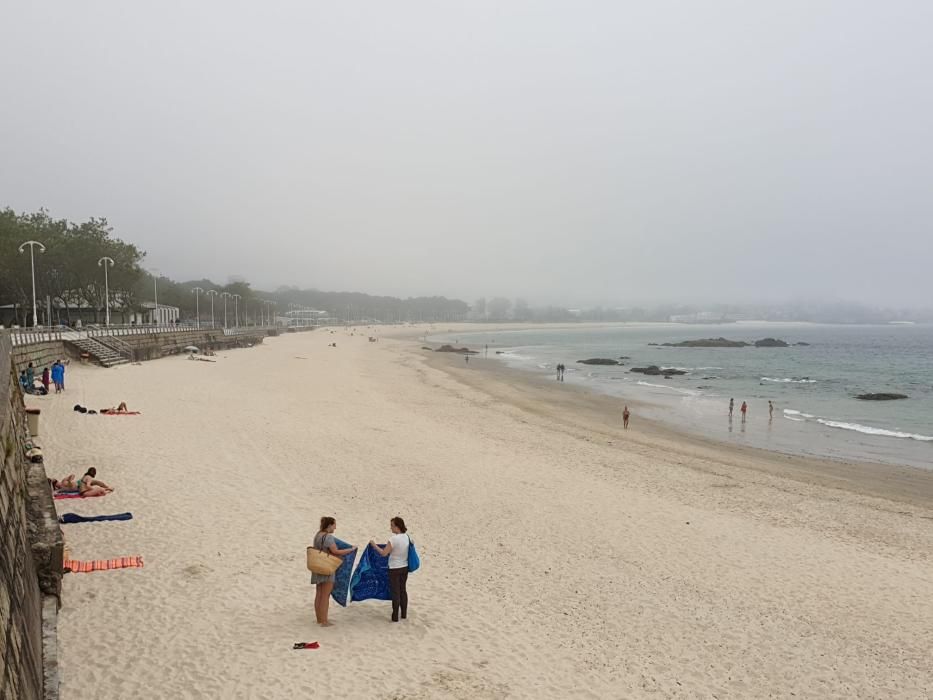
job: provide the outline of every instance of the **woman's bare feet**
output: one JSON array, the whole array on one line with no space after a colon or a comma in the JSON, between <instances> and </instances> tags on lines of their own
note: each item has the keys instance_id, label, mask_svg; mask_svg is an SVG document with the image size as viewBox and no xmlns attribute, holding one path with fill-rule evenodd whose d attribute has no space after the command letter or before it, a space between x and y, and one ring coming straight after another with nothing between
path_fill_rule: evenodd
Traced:
<instances>
[{"instance_id":1,"label":"woman's bare feet","mask_svg":"<svg viewBox=\"0 0 933 700\"><path fill-rule=\"evenodd\" d=\"M329 627L334 626L334 623L327 621L318 623L320 626L325 627Z\"/></svg>"}]
</instances>

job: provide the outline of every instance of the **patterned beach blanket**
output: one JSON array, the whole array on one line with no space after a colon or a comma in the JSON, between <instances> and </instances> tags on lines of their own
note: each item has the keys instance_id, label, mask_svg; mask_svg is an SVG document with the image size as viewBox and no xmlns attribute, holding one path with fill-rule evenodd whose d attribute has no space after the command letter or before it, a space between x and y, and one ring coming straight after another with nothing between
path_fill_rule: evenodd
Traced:
<instances>
[{"instance_id":1,"label":"patterned beach blanket","mask_svg":"<svg viewBox=\"0 0 933 700\"><path fill-rule=\"evenodd\" d=\"M130 512L110 515L83 516L73 513L68 513L62 514L59 518L59 522L63 524L104 521L124 521L134 518Z\"/></svg>"},{"instance_id":2,"label":"patterned beach blanket","mask_svg":"<svg viewBox=\"0 0 933 700\"><path fill-rule=\"evenodd\" d=\"M142 556L133 556L131 557L123 557L106 560L93 560L85 561L65 560L63 563L64 572L83 573L125 568L143 568L143 560Z\"/></svg>"},{"instance_id":3,"label":"patterned beach blanket","mask_svg":"<svg viewBox=\"0 0 933 700\"><path fill-rule=\"evenodd\" d=\"M343 558L343 562L335 573L335 583L330 596L341 606L346 607L347 603L352 570L356 559L357 551L355 550ZM336 544L339 549L346 549L351 547L352 545L336 538L335 539Z\"/></svg>"},{"instance_id":4,"label":"patterned beach blanket","mask_svg":"<svg viewBox=\"0 0 933 700\"><path fill-rule=\"evenodd\" d=\"M388 557L382 557L374 548L367 546L360 558L359 565L353 574L350 586L350 598L352 602L357 602L370 599L381 600L391 600L391 594L388 579Z\"/></svg>"}]
</instances>

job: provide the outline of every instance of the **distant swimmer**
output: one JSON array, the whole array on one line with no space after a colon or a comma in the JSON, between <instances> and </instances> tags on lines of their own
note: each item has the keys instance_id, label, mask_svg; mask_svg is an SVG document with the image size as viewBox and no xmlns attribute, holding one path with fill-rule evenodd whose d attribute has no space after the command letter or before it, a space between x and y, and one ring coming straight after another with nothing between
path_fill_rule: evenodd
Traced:
<instances>
[{"instance_id":1,"label":"distant swimmer","mask_svg":"<svg viewBox=\"0 0 933 700\"><path fill-rule=\"evenodd\" d=\"M730 398L729 405L729 417L731 418L733 417L734 409L734 398Z\"/></svg>"},{"instance_id":2,"label":"distant swimmer","mask_svg":"<svg viewBox=\"0 0 933 700\"><path fill-rule=\"evenodd\" d=\"M744 400L741 405L740 409L742 416L742 423L745 423L746 419L746 416L748 408L747 404Z\"/></svg>"},{"instance_id":3,"label":"distant swimmer","mask_svg":"<svg viewBox=\"0 0 933 700\"><path fill-rule=\"evenodd\" d=\"M773 404L771 400L769 400L768 403L769 417L769 421L773 420L773 411L774 409Z\"/></svg>"},{"instance_id":4,"label":"distant swimmer","mask_svg":"<svg viewBox=\"0 0 933 700\"><path fill-rule=\"evenodd\" d=\"M469 362L469 355L464 354L465 362L467 365Z\"/></svg>"},{"instance_id":5,"label":"distant swimmer","mask_svg":"<svg viewBox=\"0 0 933 700\"><path fill-rule=\"evenodd\" d=\"M630 412L626 404L622 413L623 423L623 428L627 430L629 426Z\"/></svg>"}]
</instances>

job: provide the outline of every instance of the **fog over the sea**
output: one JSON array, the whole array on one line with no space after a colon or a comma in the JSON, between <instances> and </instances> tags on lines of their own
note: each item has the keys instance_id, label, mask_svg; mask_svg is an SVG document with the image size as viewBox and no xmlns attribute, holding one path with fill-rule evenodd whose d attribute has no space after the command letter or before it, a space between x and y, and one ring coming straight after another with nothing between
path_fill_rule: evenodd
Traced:
<instances>
[{"instance_id":1,"label":"fog over the sea","mask_svg":"<svg viewBox=\"0 0 933 700\"><path fill-rule=\"evenodd\" d=\"M148 251L147 264L176 279L245 277L256 286L294 285L399 295L522 296L535 303L622 303L641 300L746 301L828 297L886 304L928 304L933 295L933 1L644 2L446 1L401 2L87 2L6 2L0 12L4 28L0 51L0 204L21 211L47 207L56 218L108 217L118 236Z\"/></svg>"}]
</instances>

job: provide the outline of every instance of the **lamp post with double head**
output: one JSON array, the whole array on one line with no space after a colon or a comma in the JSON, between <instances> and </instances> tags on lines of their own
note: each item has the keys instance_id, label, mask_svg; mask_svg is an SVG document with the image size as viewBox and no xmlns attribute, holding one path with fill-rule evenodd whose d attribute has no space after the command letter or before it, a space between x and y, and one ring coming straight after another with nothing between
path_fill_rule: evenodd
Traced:
<instances>
[{"instance_id":1,"label":"lamp post with double head","mask_svg":"<svg viewBox=\"0 0 933 700\"><path fill-rule=\"evenodd\" d=\"M196 298L196 328L200 331L200 324L199 301L199 294L204 292L204 289L196 286L192 289L192 293L194 293Z\"/></svg>"},{"instance_id":2,"label":"lamp post with double head","mask_svg":"<svg viewBox=\"0 0 933 700\"><path fill-rule=\"evenodd\" d=\"M108 267L113 267L115 263L112 258L104 256L98 260L98 265L104 268L105 286L105 324L108 328L110 324L109 290Z\"/></svg>"},{"instance_id":3,"label":"lamp post with double head","mask_svg":"<svg viewBox=\"0 0 933 700\"><path fill-rule=\"evenodd\" d=\"M228 291L224 291L219 294L224 300L224 329L227 329L228 325L227 318L227 298L232 296Z\"/></svg>"},{"instance_id":4,"label":"lamp post with double head","mask_svg":"<svg viewBox=\"0 0 933 700\"><path fill-rule=\"evenodd\" d=\"M235 328L239 328L238 309L238 302L242 297L238 294L233 294L231 295L234 299L235 303Z\"/></svg>"},{"instance_id":5,"label":"lamp post with double head","mask_svg":"<svg viewBox=\"0 0 933 700\"><path fill-rule=\"evenodd\" d=\"M33 240L28 240L21 245L18 249L20 253L24 252L26 246L30 247L31 270L32 288L33 314L33 327L38 326L37 315L36 290L35 279L35 270L34 253L37 246L42 254L46 249L43 243Z\"/></svg>"}]
</instances>

